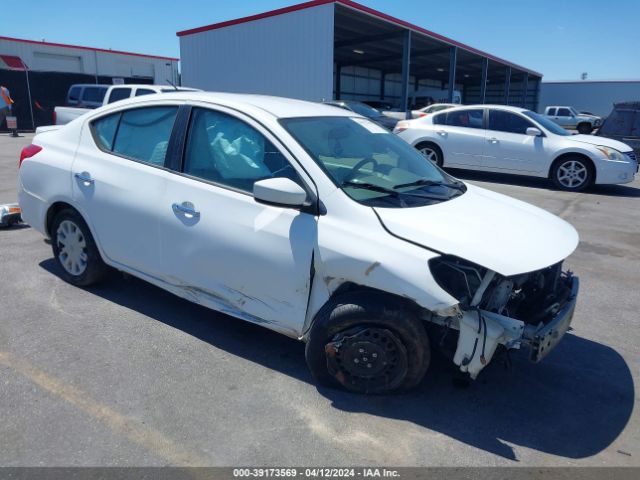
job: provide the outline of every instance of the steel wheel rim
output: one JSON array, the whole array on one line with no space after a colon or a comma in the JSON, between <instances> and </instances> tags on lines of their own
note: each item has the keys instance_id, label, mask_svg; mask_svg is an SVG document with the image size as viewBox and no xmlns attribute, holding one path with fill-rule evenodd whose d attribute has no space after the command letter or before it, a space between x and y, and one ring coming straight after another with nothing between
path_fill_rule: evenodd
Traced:
<instances>
[{"instance_id":1,"label":"steel wheel rim","mask_svg":"<svg viewBox=\"0 0 640 480\"><path fill-rule=\"evenodd\" d=\"M557 172L557 181L563 186L569 188L576 188L582 185L586 182L588 175L588 171L586 166L582 162L574 160L569 160L560 165Z\"/></svg>"},{"instance_id":2,"label":"steel wheel rim","mask_svg":"<svg viewBox=\"0 0 640 480\"><path fill-rule=\"evenodd\" d=\"M72 221L65 220L60 223L56 232L56 242L58 250L58 256L60 263L65 270L72 275L77 276L81 275L87 268L88 257L86 249L86 240L80 228Z\"/></svg>"},{"instance_id":3,"label":"steel wheel rim","mask_svg":"<svg viewBox=\"0 0 640 480\"><path fill-rule=\"evenodd\" d=\"M419 151L424 157L433 163L437 165L438 163L438 157L437 153L433 148L429 147L424 147L419 150Z\"/></svg>"},{"instance_id":4,"label":"steel wheel rim","mask_svg":"<svg viewBox=\"0 0 640 480\"><path fill-rule=\"evenodd\" d=\"M330 342L325 345L325 352L330 373L342 384L350 390L373 393L391 390L401 385L407 375L408 363L407 351L399 337L388 329L372 326L354 327L338 334Z\"/></svg>"}]
</instances>

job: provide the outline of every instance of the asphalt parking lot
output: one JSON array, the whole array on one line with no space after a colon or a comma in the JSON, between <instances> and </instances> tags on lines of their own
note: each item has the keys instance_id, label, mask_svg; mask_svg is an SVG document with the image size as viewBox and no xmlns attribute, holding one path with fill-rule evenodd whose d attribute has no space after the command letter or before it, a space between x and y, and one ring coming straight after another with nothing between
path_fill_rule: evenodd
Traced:
<instances>
[{"instance_id":1,"label":"asphalt parking lot","mask_svg":"<svg viewBox=\"0 0 640 480\"><path fill-rule=\"evenodd\" d=\"M60 280L50 249L40 234L27 226L0 231L0 466L256 465L525 466L640 466L640 419L635 387L640 378L640 180L628 185L597 187L586 193L553 192L543 180L516 179L505 176L453 172L472 183L536 204L570 221L580 233L581 245L565 264L581 278L581 292L572 330L549 357L537 366L528 362L525 350L512 356L514 366L508 370L499 360L491 364L470 387L462 388L452 381L451 370L437 356L419 390L403 395L365 397L316 387L305 366L302 343L187 302L135 278L114 274L106 283L82 291ZM32 134L17 139L0 134L0 203L15 201L17 161L20 149L31 141Z\"/></svg>"}]
</instances>

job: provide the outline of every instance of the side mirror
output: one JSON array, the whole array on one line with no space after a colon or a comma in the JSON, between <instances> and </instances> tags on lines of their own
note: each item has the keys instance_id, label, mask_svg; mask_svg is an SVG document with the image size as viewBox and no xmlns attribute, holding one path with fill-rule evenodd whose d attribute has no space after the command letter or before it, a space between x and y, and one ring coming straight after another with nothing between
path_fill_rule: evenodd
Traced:
<instances>
[{"instance_id":1,"label":"side mirror","mask_svg":"<svg viewBox=\"0 0 640 480\"><path fill-rule=\"evenodd\" d=\"M542 136L542 131L539 129L535 127L528 127L526 130L526 135L533 136Z\"/></svg>"},{"instance_id":2,"label":"side mirror","mask_svg":"<svg viewBox=\"0 0 640 480\"><path fill-rule=\"evenodd\" d=\"M261 180L254 183L253 190L253 195L256 201L272 205L290 207L299 207L303 206L307 198L307 194L305 190L296 183L289 179L282 177Z\"/></svg>"}]
</instances>

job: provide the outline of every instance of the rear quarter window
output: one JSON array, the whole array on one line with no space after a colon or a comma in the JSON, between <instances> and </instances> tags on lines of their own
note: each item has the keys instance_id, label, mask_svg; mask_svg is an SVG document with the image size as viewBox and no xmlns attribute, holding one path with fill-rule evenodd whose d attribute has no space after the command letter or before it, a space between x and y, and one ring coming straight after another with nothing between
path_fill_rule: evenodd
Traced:
<instances>
[{"instance_id":1,"label":"rear quarter window","mask_svg":"<svg viewBox=\"0 0 640 480\"><path fill-rule=\"evenodd\" d=\"M113 147L113 143L119 120L120 120L121 113L119 112L115 114L100 118L92 122L91 129L96 144L103 150L111 151Z\"/></svg>"}]
</instances>

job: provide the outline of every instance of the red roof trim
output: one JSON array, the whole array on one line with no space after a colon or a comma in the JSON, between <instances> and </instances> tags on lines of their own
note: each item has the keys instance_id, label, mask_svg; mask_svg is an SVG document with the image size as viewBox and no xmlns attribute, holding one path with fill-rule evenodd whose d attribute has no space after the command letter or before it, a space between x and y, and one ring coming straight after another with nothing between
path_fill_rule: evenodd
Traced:
<instances>
[{"instance_id":1,"label":"red roof trim","mask_svg":"<svg viewBox=\"0 0 640 480\"><path fill-rule=\"evenodd\" d=\"M240 24L271 17L302 10L313 7L337 2L335 0L314 0L294 5L249 16L217 23L178 32L175 34L180 37L211 30L218 29L234 25Z\"/></svg>"},{"instance_id":2,"label":"red roof trim","mask_svg":"<svg viewBox=\"0 0 640 480\"><path fill-rule=\"evenodd\" d=\"M136 53L114 50L74 45L39 41L0 36L0 40L12 41L22 43L34 44L48 46L77 49L108 53L141 57L146 58L151 58L165 60L178 61L178 58L161 56L151 55Z\"/></svg>"},{"instance_id":3,"label":"red roof trim","mask_svg":"<svg viewBox=\"0 0 640 480\"><path fill-rule=\"evenodd\" d=\"M266 12L259 14L249 16L177 32L177 36L181 37L202 32L226 27L280 15L314 7L331 3L339 4L368 14L373 16L429 36L472 53L482 56L502 64L506 65L539 77L543 76L541 73L528 69L514 63L505 60L444 36L368 7L350 0L313 0L307 2Z\"/></svg>"}]
</instances>

